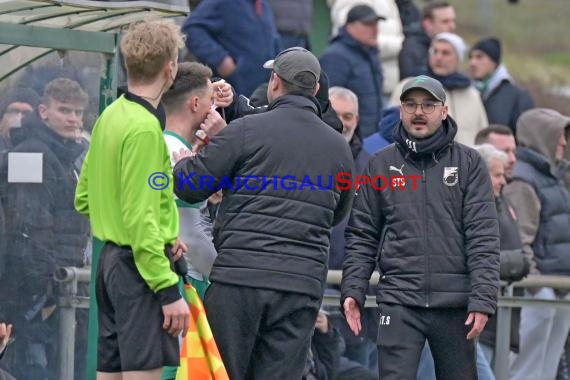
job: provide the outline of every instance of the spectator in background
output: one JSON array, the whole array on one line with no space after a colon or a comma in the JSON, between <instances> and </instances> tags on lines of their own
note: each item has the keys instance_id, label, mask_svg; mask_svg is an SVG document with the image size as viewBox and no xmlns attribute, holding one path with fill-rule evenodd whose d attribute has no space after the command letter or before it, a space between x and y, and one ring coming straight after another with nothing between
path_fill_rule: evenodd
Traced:
<instances>
[{"instance_id":1,"label":"spectator in background","mask_svg":"<svg viewBox=\"0 0 570 380\"><path fill-rule=\"evenodd\" d=\"M517 160L512 181L505 187L505 192L518 214L520 233L524 251L531 263L530 274L570 275L570 207L570 194L559 177L558 166L562 160L567 143L564 130L570 125L570 118L550 109L534 108L523 113L517 121L516 136L519 145L517 149ZM570 309L539 306L526 306L521 309L520 342L519 353L510 368L510 380L533 379L554 380L564 345L570 329ZM570 299L569 293L544 287L539 289L529 288L525 290L526 295L537 299Z\"/></svg>"},{"instance_id":2,"label":"spectator in background","mask_svg":"<svg viewBox=\"0 0 570 380\"><path fill-rule=\"evenodd\" d=\"M313 0L268 0L273 12L275 19L276 27L281 39L281 48L286 49L290 47L300 46L310 50L310 39L309 37L311 33L313 12Z\"/></svg>"},{"instance_id":3,"label":"spectator in background","mask_svg":"<svg viewBox=\"0 0 570 380\"><path fill-rule=\"evenodd\" d=\"M327 0L331 10L331 20L333 24L333 34L337 33L339 28L346 24L347 15L350 9L356 5L363 4L367 5L374 9L376 14L381 15L386 18L379 22L377 44L380 53L379 58L382 66L383 82L382 92L386 100L389 98L394 88L399 81L398 57L401 49L404 37L398 7L393 0Z\"/></svg>"},{"instance_id":4,"label":"spectator in background","mask_svg":"<svg viewBox=\"0 0 570 380\"><path fill-rule=\"evenodd\" d=\"M492 182L499 224L501 259L501 280L509 282L520 281L528 272L528 265L521 265L522 271L516 273L516 277L503 277L505 267L519 258L523 263L526 259L523 252L516 212L503 193L503 189L506 184L506 168L509 163L509 158L506 153L487 143L473 147L480 153L487 165ZM478 341L478 370L481 380L483 380L483 375L487 379L495 378L489 366L494 364L495 345L497 332L497 319L493 316L489 320ZM511 314L510 347L513 352L518 352L519 344L520 309L514 309ZM506 255L510 255L511 261L505 261ZM485 360L480 360L481 353ZM507 253L509 251L513 254Z\"/></svg>"},{"instance_id":5,"label":"spectator in background","mask_svg":"<svg viewBox=\"0 0 570 380\"><path fill-rule=\"evenodd\" d=\"M343 128L342 135L349 144L351 148L352 154L355 164L355 169L357 173L361 173L371 156L363 149L362 142L359 131L359 108L357 95L349 89L334 86L329 89L329 97L332 107L343 124Z\"/></svg>"},{"instance_id":6,"label":"spectator in background","mask_svg":"<svg viewBox=\"0 0 570 380\"><path fill-rule=\"evenodd\" d=\"M385 147L393 143L394 142L393 131L400 121L400 106L392 106L383 110L378 132L365 138L363 142L365 151L373 155Z\"/></svg>"},{"instance_id":7,"label":"spectator in background","mask_svg":"<svg viewBox=\"0 0 570 380\"><path fill-rule=\"evenodd\" d=\"M6 239L8 243L6 262L7 270L1 281L0 309L7 310L7 317L18 327L9 370L16 378L29 379L44 379L57 373L57 299L57 287L53 279L54 272L59 266L82 267L86 264L84 254L89 238L89 222L74 210L74 196L78 175L74 162L83 151L83 146L75 141L83 124L83 113L88 103L88 96L76 81L64 78L58 78L48 83L36 111L24 120L18 138L14 139L12 152L40 153L43 157L39 183L13 182L7 185L5 209L7 224ZM87 336L87 310L78 311L75 378L85 377ZM79 290L79 295L87 296L88 287Z\"/></svg>"},{"instance_id":8,"label":"spectator in background","mask_svg":"<svg viewBox=\"0 0 570 380\"><path fill-rule=\"evenodd\" d=\"M32 113L37 107L39 100L38 94L30 88L20 87L15 87L5 92L0 101L0 153L11 148L12 144L10 134L13 128L21 127L23 117Z\"/></svg>"},{"instance_id":9,"label":"spectator in background","mask_svg":"<svg viewBox=\"0 0 570 380\"><path fill-rule=\"evenodd\" d=\"M505 180L508 184L512 179L514 166L516 163L516 144L514 136L511 130L508 126L500 125L492 125L478 132L475 142L478 145L490 145L505 154L503 163ZM521 237L520 237L517 213L502 190L496 203L499 220L501 251L512 250L519 250L523 255ZM490 318L488 325L480 337L480 345L488 362L492 364L495 352L496 330L496 322L495 318ZM520 308L514 308L511 312L510 348L514 353L519 353L519 346ZM514 289L514 296L523 296L525 292L521 289ZM526 271L519 273L521 278L527 274L529 261L525 256L526 266ZM514 281L519 279L507 278L500 278L505 281ZM504 257L501 257L501 265L504 265Z\"/></svg>"},{"instance_id":10,"label":"spectator in background","mask_svg":"<svg viewBox=\"0 0 570 380\"><path fill-rule=\"evenodd\" d=\"M521 113L533 107L533 101L528 93L514 84L514 80L510 75L506 68L501 62L501 45L499 40L495 38L487 38L479 41L473 46L469 54L469 72L471 77L475 82L475 86L480 92L486 111L489 123L507 125L515 132L516 123Z\"/></svg>"},{"instance_id":11,"label":"spectator in background","mask_svg":"<svg viewBox=\"0 0 570 380\"><path fill-rule=\"evenodd\" d=\"M478 91L473 87L469 78L459 70L467 48L462 38L452 33L440 33L432 39L429 55L429 66L426 75L436 79L442 83L446 91L449 114L457 123L458 129L455 141L467 145L472 145L478 131L486 127L488 123L485 109ZM391 106L399 103L397 93L407 80L403 80L398 86L390 101Z\"/></svg>"},{"instance_id":12,"label":"spectator in background","mask_svg":"<svg viewBox=\"0 0 570 380\"><path fill-rule=\"evenodd\" d=\"M479 145L487 143L492 145L507 155L507 160L505 164L505 177L507 182L510 182L512 179L514 168L517 160L516 155L516 151L517 149L515 137L511 129L504 125L493 124L488 127L479 131L475 139L475 144Z\"/></svg>"},{"instance_id":13,"label":"spectator in background","mask_svg":"<svg viewBox=\"0 0 570 380\"><path fill-rule=\"evenodd\" d=\"M400 80L410 77L423 74L428 70L428 64L429 50L432 38L437 34L445 32L453 33L456 29L456 15L454 7L447 1L434 0L427 3L423 9L421 25L415 24L411 24L405 31L405 37L399 57Z\"/></svg>"},{"instance_id":14,"label":"spectator in background","mask_svg":"<svg viewBox=\"0 0 570 380\"><path fill-rule=\"evenodd\" d=\"M311 345L302 378L302 380L338 380L337 372L338 372L341 353L341 345L342 339L337 331L330 322L328 317L329 313L325 311L321 308L318 313L311 341Z\"/></svg>"},{"instance_id":15,"label":"spectator in background","mask_svg":"<svg viewBox=\"0 0 570 380\"><path fill-rule=\"evenodd\" d=\"M263 69L264 62L271 59L281 50L279 38L275 24L273 13L266 0L203 0L191 14L185 22L183 28L186 37L186 45L190 53L196 56L198 60L212 68L215 74L225 79L235 88L238 93L250 96L257 86L268 80L267 73Z\"/></svg>"},{"instance_id":16,"label":"spectator in background","mask_svg":"<svg viewBox=\"0 0 570 380\"><path fill-rule=\"evenodd\" d=\"M343 136L350 145L355 165L355 174L362 173L371 157L369 153L363 149L362 141L358 133L359 125L358 99L352 91L341 87L332 87L329 91L329 95L332 106L343 125ZM377 332L376 319L376 310L370 308L365 310L365 319L363 332L356 338L350 330L345 319L338 320L338 327L345 341L346 345L344 356L363 365L370 370L377 371L377 352L375 338ZM348 216L332 229L329 259L329 269L342 269L342 264L345 254L345 232L348 221Z\"/></svg>"},{"instance_id":17,"label":"spectator in background","mask_svg":"<svg viewBox=\"0 0 570 380\"><path fill-rule=\"evenodd\" d=\"M366 5L357 5L348 12L346 23L324 51L320 59L323 70L327 73L330 85L343 87L351 90L357 95L359 102L361 136L366 137L376 132L382 108L382 91L383 81L381 67L378 57L377 39L378 35L378 21L386 18L376 14L373 8Z\"/></svg>"}]
</instances>

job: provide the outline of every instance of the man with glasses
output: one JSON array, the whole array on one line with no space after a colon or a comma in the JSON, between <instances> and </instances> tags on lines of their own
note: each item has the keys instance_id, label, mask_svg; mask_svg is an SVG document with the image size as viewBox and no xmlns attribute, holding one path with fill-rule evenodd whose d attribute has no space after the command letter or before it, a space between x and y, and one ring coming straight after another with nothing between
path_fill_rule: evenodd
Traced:
<instances>
[{"instance_id":1,"label":"man with glasses","mask_svg":"<svg viewBox=\"0 0 570 380\"><path fill-rule=\"evenodd\" d=\"M427 339L432 350L438 379L476 379L475 338L482 332L489 316L495 313L499 280L499 231L490 177L485 164L477 151L454 141L458 126L448 114L445 92L440 81L421 75L407 82L401 93L401 121L394 132L395 144L378 153L370 162L363 175L391 178L398 185L379 190L370 185L361 186L356 197L346 234L347 245L341 289L341 300L347 320L354 333L358 334L361 327L360 318L370 277L377 264L381 274L377 295L380 314L378 340L380 379L415 379L421 351Z\"/></svg>"}]
</instances>

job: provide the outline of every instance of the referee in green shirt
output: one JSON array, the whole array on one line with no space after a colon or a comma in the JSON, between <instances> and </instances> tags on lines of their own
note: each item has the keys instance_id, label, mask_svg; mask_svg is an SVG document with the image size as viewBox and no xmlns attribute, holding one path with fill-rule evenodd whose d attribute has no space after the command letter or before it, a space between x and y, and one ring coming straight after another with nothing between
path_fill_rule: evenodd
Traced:
<instances>
[{"instance_id":1,"label":"referee in green shirt","mask_svg":"<svg viewBox=\"0 0 570 380\"><path fill-rule=\"evenodd\" d=\"M177 238L179 227L178 215L173 195L170 159L162 134L165 122L165 113L160 101L163 93L170 87L177 71L178 49L184 45L179 29L172 21L154 20L140 22L132 25L121 41L121 49L127 71L128 91L104 110L95 124L90 145L76 191L75 207L81 213L89 217L94 236L105 242L99 261L95 282L99 324L97 370L97 380L132 379L142 380L159 379L164 366L179 366L178 336L187 332L190 311L178 288L179 278L172 269L171 262L181 257L186 248Z\"/></svg>"}]
</instances>

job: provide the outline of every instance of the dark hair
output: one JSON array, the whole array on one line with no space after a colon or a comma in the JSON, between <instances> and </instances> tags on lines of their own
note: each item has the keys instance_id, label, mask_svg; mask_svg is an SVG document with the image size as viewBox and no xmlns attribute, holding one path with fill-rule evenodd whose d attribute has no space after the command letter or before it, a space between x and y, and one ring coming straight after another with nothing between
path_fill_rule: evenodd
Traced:
<instances>
[{"instance_id":1,"label":"dark hair","mask_svg":"<svg viewBox=\"0 0 570 380\"><path fill-rule=\"evenodd\" d=\"M168 114L170 113L178 111L191 94L195 91L204 91L208 86L208 81L213 75L212 70L208 67L197 62L184 62L179 65L178 71L175 79L170 89L163 95L162 100Z\"/></svg>"},{"instance_id":2,"label":"dark hair","mask_svg":"<svg viewBox=\"0 0 570 380\"><path fill-rule=\"evenodd\" d=\"M510 127L504 125L498 124L492 124L478 132L475 138L475 144L480 145L488 142L489 135L492 133L503 135L514 136L514 135Z\"/></svg>"},{"instance_id":3,"label":"dark hair","mask_svg":"<svg viewBox=\"0 0 570 380\"><path fill-rule=\"evenodd\" d=\"M435 9L439 9L453 6L448 1L438 0L434 0L425 5L422 11L423 18L422 16L422 20L429 19L433 19Z\"/></svg>"}]
</instances>

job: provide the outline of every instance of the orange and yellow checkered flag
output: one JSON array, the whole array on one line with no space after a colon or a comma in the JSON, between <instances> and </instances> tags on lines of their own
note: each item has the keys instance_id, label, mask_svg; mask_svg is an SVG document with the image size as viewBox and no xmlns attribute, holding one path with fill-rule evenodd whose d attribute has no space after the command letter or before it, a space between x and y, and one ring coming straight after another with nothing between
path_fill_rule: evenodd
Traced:
<instances>
[{"instance_id":1,"label":"orange and yellow checkered flag","mask_svg":"<svg viewBox=\"0 0 570 380\"><path fill-rule=\"evenodd\" d=\"M182 342L180 362L180 366L177 372L176 380L229 380L229 378L219 352L207 319L204 307L195 289L189 284L184 284L184 290L185 296L190 308L190 321L188 331Z\"/></svg>"}]
</instances>

